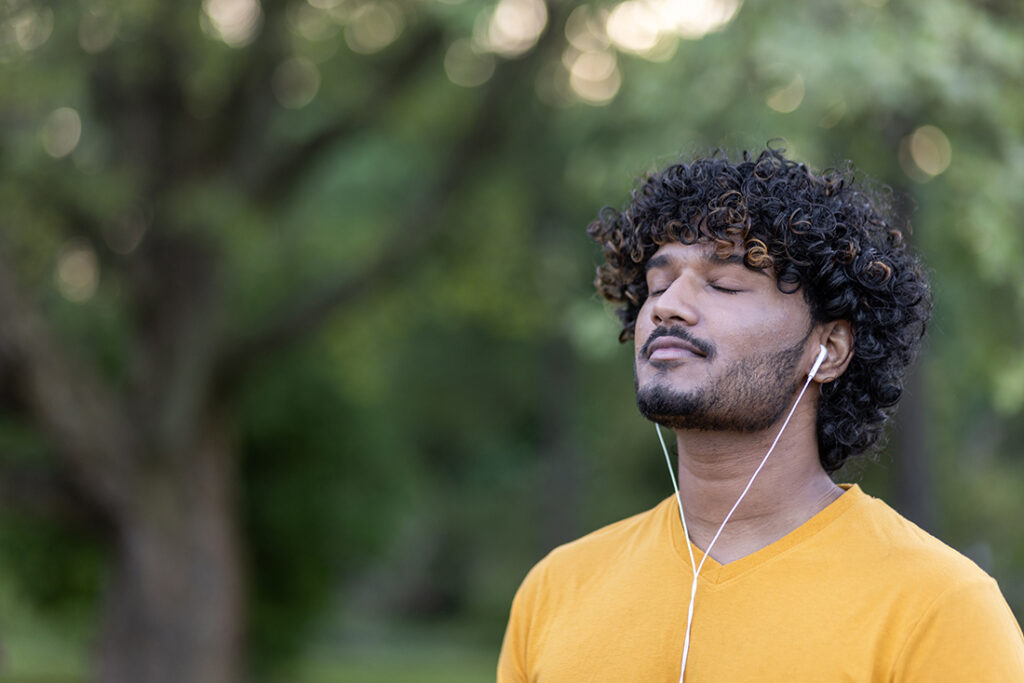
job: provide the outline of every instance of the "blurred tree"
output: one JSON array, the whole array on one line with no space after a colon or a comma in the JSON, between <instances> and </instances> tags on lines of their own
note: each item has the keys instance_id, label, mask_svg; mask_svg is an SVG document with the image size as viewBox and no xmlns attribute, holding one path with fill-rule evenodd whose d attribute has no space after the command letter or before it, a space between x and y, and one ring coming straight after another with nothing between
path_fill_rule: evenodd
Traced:
<instances>
[{"instance_id":1,"label":"blurred tree","mask_svg":"<svg viewBox=\"0 0 1024 683\"><path fill-rule=\"evenodd\" d=\"M260 653L288 652L339 576L379 552L393 571L353 584L374 604L427 612L478 611L499 619L521 570L546 547L636 508L662 488L657 461L635 464L647 431L629 410L628 360L614 357L615 326L588 292L590 257L581 229L602 203L621 203L632 177L654 160L717 145L756 147L784 135L793 153L820 167L851 159L919 205L915 239L936 270L936 331L897 451L917 454L895 488L909 513L925 521L936 496L957 497L953 482L1022 481L1004 457L1024 404L1024 364L1018 355L1024 307L1019 187L1024 178L1021 8L1009 2L851 0L811 7L739 0L655 1L573 5L529 0L405 3L394 0L214 0L185 3L91 0L59 7L44 0L6 0L0 6L0 355L4 372L6 502L93 537L86 573L33 594L75 593L99 574L96 548L110 551L99 668L104 681L232 681L242 677L246 625ZM942 521L965 547L984 547L1002 536L972 528L1022 511L1010 495L979 511L964 499ZM27 552L21 575L36 574Z\"/></svg>"},{"instance_id":2,"label":"blurred tree","mask_svg":"<svg viewBox=\"0 0 1024 683\"><path fill-rule=\"evenodd\" d=\"M245 239L281 240L273 224L293 202L310 169L403 109L402 103L422 82L423 63L443 49L441 19L419 21L400 44L383 57L361 61L350 53L324 75L323 109L297 123L306 130L291 136L280 127L296 123L289 110L311 99L321 78L315 64L296 50L333 23L325 8L302 4L211 1L191 7L145 3L79 6L78 12L56 13L45 3L6 3L4 22L6 151L17 177L4 189L10 199L0 277L0 342L20 399L52 440L65 479L111 529L113 555L101 655L102 678L113 681L230 681L239 677L244 587L236 497L237 437L229 409L241 377L265 356L315 331L328 314L419 261L450 195L500 137L515 73L495 78L432 159L433 178L408 189L391 217L392 233L335 275L299 267L275 289L245 289L231 252L245 251ZM58 247L55 282L64 299L114 311L105 326L119 348L72 349L74 336L57 329L63 303L31 295L19 278L47 291L30 251L41 249L39 215L49 220L43 239ZM349 42L355 52L374 52L396 38L406 11L396 5L367 5L349 24ZM18 140L42 118L40 151ZM252 297L272 297L272 311L252 305ZM71 105L41 115L54 99Z\"/></svg>"}]
</instances>

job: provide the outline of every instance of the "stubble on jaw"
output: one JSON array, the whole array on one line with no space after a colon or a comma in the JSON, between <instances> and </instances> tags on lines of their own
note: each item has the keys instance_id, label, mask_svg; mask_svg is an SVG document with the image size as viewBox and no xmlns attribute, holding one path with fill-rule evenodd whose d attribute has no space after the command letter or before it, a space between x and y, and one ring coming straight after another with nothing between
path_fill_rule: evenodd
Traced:
<instances>
[{"instance_id":1,"label":"stubble on jaw","mask_svg":"<svg viewBox=\"0 0 1024 683\"><path fill-rule=\"evenodd\" d=\"M752 355L735 362L719 377L689 391L677 391L671 384L667 367L660 369L657 375L640 387L634 363L634 381L639 411L648 419L668 428L704 431L730 431L747 433L765 430L779 420L800 388L801 382L796 372L804 351L805 338L793 346L778 351Z\"/></svg>"}]
</instances>

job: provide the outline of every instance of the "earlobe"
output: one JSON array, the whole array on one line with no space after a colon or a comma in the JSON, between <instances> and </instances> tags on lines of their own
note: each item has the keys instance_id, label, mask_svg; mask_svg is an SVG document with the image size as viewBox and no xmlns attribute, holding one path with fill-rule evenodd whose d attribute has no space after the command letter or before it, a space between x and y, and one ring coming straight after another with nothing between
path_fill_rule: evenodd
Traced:
<instances>
[{"instance_id":1,"label":"earlobe","mask_svg":"<svg viewBox=\"0 0 1024 683\"><path fill-rule=\"evenodd\" d=\"M815 380L822 384L833 381L843 374L853 357L854 333L853 327L848 320L836 320L823 326L819 340L820 345L826 349L826 356L815 375Z\"/></svg>"}]
</instances>

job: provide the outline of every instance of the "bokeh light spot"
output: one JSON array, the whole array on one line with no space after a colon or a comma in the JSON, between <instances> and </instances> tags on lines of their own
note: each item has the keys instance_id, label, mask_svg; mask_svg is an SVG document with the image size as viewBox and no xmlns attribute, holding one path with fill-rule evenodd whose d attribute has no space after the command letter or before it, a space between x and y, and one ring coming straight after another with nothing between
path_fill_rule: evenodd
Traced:
<instances>
[{"instance_id":1,"label":"bokeh light spot","mask_svg":"<svg viewBox=\"0 0 1024 683\"><path fill-rule=\"evenodd\" d=\"M918 127L911 135L909 141L909 150L912 161L921 172L930 177L936 176L944 172L950 165L952 156L952 148L949 139L939 128L929 125Z\"/></svg>"},{"instance_id":2,"label":"bokeh light spot","mask_svg":"<svg viewBox=\"0 0 1024 683\"><path fill-rule=\"evenodd\" d=\"M83 50L90 54L96 54L108 48L116 38L119 26L119 17L114 14L97 14L87 11L81 17L78 28L78 37L79 43Z\"/></svg>"},{"instance_id":3,"label":"bokeh light spot","mask_svg":"<svg viewBox=\"0 0 1024 683\"><path fill-rule=\"evenodd\" d=\"M316 95L320 87L321 79L319 71L315 64L305 58L290 58L281 63L274 71L271 82L272 92L279 103L287 109L300 109L310 103Z\"/></svg>"},{"instance_id":4,"label":"bokeh light spot","mask_svg":"<svg viewBox=\"0 0 1024 683\"><path fill-rule=\"evenodd\" d=\"M20 49L27 52L37 49L46 43L52 34L54 23L54 13L49 7L38 7L33 4L27 4L18 12L9 18L6 22L13 33L14 40ZM16 8L17 3L13 3Z\"/></svg>"},{"instance_id":5,"label":"bokeh light spot","mask_svg":"<svg viewBox=\"0 0 1024 683\"><path fill-rule=\"evenodd\" d=\"M202 6L201 25L206 32L221 40L230 47L242 47L251 43L258 33L262 25L263 13L258 0L203 0Z\"/></svg>"},{"instance_id":6,"label":"bokeh light spot","mask_svg":"<svg viewBox=\"0 0 1024 683\"><path fill-rule=\"evenodd\" d=\"M818 121L818 126L822 128L828 129L833 127L839 123L845 115L847 110L847 105L843 100L839 100L832 103L826 110L824 114Z\"/></svg>"},{"instance_id":7,"label":"bokeh light spot","mask_svg":"<svg viewBox=\"0 0 1024 683\"><path fill-rule=\"evenodd\" d=\"M701 38L709 33L720 30L730 22L739 11L743 0L625 0L605 12L604 32L619 51L635 54L651 61L665 61L674 56L679 37L693 40ZM601 46L586 45L578 36L587 36L578 28L567 23L567 34L574 47L581 50L601 49Z\"/></svg>"},{"instance_id":8,"label":"bokeh light spot","mask_svg":"<svg viewBox=\"0 0 1024 683\"><path fill-rule=\"evenodd\" d=\"M95 294L99 281L99 263L95 252L87 243L75 241L67 244L63 247L58 255L55 276L55 281L58 289L65 298L74 302L83 302L89 300Z\"/></svg>"},{"instance_id":9,"label":"bokeh light spot","mask_svg":"<svg viewBox=\"0 0 1024 683\"><path fill-rule=\"evenodd\" d=\"M565 23L565 35L570 45L581 51L605 49L610 43L605 31L606 17L599 16L599 12L588 5L581 5L572 11Z\"/></svg>"},{"instance_id":10,"label":"bokeh light spot","mask_svg":"<svg viewBox=\"0 0 1024 683\"><path fill-rule=\"evenodd\" d=\"M506 57L513 57L523 54L534 46L547 23L547 9L543 0L500 0L490 16L484 43L488 49Z\"/></svg>"},{"instance_id":11,"label":"bokeh light spot","mask_svg":"<svg viewBox=\"0 0 1024 683\"><path fill-rule=\"evenodd\" d=\"M307 3L296 3L288 6L289 24L294 32L303 38L310 41L319 41L328 40L336 35L340 28L337 22L323 9L317 8Z\"/></svg>"},{"instance_id":12,"label":"bokeh light spot","mask_svg":"<svg viewBox=\"0 0 1024 683\"><path fill-rule=\"evenodd\" d=\"M355 53L368 54L376 52L386 47L396 40L404 28L403 14L399 8L389 3L371 3L362 6L353 13L345 31L346 42Z\"/></svg>"},{"instance_id":13,"label":"bokeh light spot","mask_svg":"<svg viewBox=\"0 0 1024 683\"><path fill-rule=\"evenodd\" d=\"M720 30L732 20L740 9L743 0L647 0L656 14L660 16L663 22L681 37L693 40L701 38L709 33Z\"/></svg>"},{"instance_id":14,"label":"bokeh light spot","mask_svg":"<svg viewBox=\"0 0 1024 683\"><path fill-rule=\"evenodd\" d=\"M615 7L608 16L606 27L608 35L618 48L625 51L636 53L642 53L652 49L658 42L661 31L661 23L660 18L651 8L648 4L639 0L630 0Z\"/></svg>"},{"instance_id":15,"label":"bokeh light spot","mask_svg":"<svg viewBox=\"0 0 1024 683\"><path fill-rule=\"evenodd\" d=\"M469 39L460 39L453 42L446 53L444 61L445 72L451 82L464 87L475 87L483 84L493 75L495 68L495 60L492 55L476 50Z\"/></svg>"},{"instance_id":16,"label":"bokeh light spot","mask_svg":"<svg viewBox=\"0 0 1024 683\"><path fill-rule=\"evenodd\" d=\"M52 112L44 121L41 132L41 142L46 153L55 158L63 158L72 152L78 145L81 137L82 127L80 116L74 108L62 107Z\"/></svg>"},{"instance_id":17,"label":"bokeh light spot","mask_svg":"<svg viewBox=\"0 0 1024 683\"><path fill-rule=\"evenodd\" d=\"M618 92L621 85L621 77L614 54L606 51L590 51L580 53L573 61L569 70L570 74L569 82L572 89L579 97L590 104L601 105L605 104L612 100Z\"/></svg>"},{"instance_id":18,"label":"bokeh light spot","mask_svg":"<svg viewBox=\"0 0 1024 683\"><path fill-rule=\"evenodd\" d=\"M767 106L776 111L782 113L790 113L796 110L803 101L805 93L805 88L803 78L798 74L787 84L775 89L770 92L766 99Z\"/></svg>"}]
</instances>

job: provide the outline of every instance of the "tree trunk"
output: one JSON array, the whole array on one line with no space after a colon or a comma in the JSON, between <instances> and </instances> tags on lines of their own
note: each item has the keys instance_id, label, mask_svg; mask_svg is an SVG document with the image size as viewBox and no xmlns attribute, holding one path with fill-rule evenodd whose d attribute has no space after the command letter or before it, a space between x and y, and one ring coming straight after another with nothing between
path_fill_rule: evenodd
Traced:
<instances>
[{"instance_id":1,"label":"tree trunk","mask_svg":"<svg viewBox=\"0 0 1024 683\"><path fill-rule=\"evenodd\" d=\"M898 415L898 451L894 476L894 504L900 513L926 530L935 533L937 520L935 494L932 474L933 470L932 459L934 453L929 444L929 427L927 421L926 395L921 367L917 366L910 369L905 380L905 391Z\"/></svg>"},{"instance_id":2,"label":"tree trunk","mask_svg":"<svg viewBox=\"0 0 1024 683\"><path fill-rule=\"evenodd\" d=\"M581 460L578 444L573 431L572 407L576 404L573 348L562 335L547 342L545 353L545 388L542 414L543 418L540 449L545 465L545 478L542 492L544 517L543 540L545 551L579 536L581 531L579 508L581 500Z\"/></svg>"},{"instance_id":3,"label":"tree trunk","mask_svg":"<svg viewBox=\"0 0 1024 683\"><path fill-rule=\"evenodd\" d=\"M105 683L232 683L242 678L243 582L239 527L235 497L234 446L222 421L204 425L192 450L159 460L139 484L133 506L116 522L115 563L108 590L99 664L99 679Z\"/></svg>"}]
</instances>

